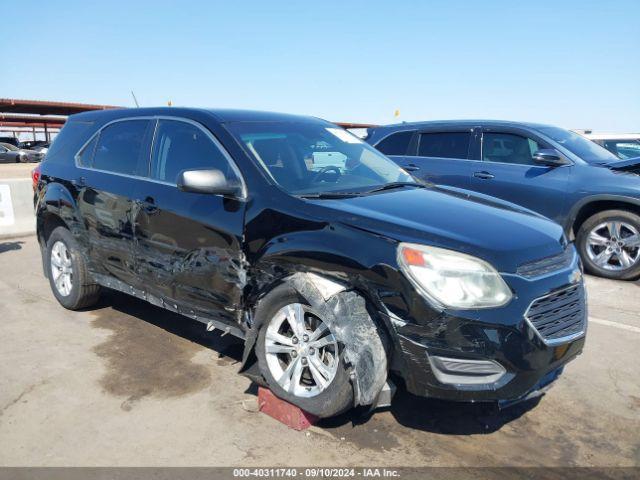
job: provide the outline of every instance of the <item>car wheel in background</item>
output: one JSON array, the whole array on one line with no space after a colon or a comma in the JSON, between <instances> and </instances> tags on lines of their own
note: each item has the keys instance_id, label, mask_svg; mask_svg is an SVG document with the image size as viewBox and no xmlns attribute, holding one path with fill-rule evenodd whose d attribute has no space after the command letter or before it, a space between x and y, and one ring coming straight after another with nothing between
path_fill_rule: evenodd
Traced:
<instances>
[{"instance_id":1,"label":"car wheel in background","mask_svg":"<svg viewBox=\"0 0 640 480\"><path fill-rule=\"evenodd\" d=\"M577 245L587 271L596 275L607 278L625 280L631 280L640 277L640 216L632 212L621 210L608 210L594 215L587 219L580 228L577 237Z\"/></svg>"},{"instance_id":2,"label":"car wheel in background","mask_svg":"<svg viewBox=\"0 0 640 480\"><path fill-rule=\"evenodd\" d=\"M63 227L57 227L50 235L46 245L47 249L46 262L47 274L53 294L61 305L68 309L75 310L91 306L96 303L100 295L100 287L91 281L88 275L84 259L80 253L75 240L69 231Z\"/></svg>"}]
</instances>

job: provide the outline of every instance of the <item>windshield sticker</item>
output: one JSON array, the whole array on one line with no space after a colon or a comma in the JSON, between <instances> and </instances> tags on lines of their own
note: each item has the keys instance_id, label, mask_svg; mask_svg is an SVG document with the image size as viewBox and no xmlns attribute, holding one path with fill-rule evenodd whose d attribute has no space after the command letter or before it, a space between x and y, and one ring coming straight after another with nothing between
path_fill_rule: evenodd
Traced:
<instances>
[{"instance_id":1,"label":"windshield sticker","mask_svg":"<svg viewBox=\"0 0 640 480\"><path fill-rule=\"evenodd\" d=\"M341 140L347 143L357 144L364 143L360 139L354 136L348 132L342 129L338 128L326 128L326 130Z\"/></svg>"}]
</instances>

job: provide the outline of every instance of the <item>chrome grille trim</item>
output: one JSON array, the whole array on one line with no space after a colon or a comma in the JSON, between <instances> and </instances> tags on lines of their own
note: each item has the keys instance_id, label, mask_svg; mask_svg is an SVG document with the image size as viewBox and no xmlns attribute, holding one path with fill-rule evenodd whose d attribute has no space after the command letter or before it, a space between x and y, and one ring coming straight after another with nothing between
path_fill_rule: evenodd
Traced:
<instances>
[{"instance_id":1,"label":"chrome grille trim","mask_svg":"<svg viewBox=\"0 0 640 480\"><path fill-rule=\"evenodd\" d=\"M569 246L560 254L544 258L523 264L517 268L516 273L518 275L528 279L539 277L567 268L574 262L576 256L576 252L573 246Z\"/></svg>"},{"instance_id":2,"label":"chrome grille trim","mask_svg":"<svg viewBox=\"0 0 640 480\"><path fill-rule=\"evenodd\" d=\"M554 291L532 301L525 314L525 319L527 323L541 340L547 345L552 346L568 342L584 335L586 331L587 313L586 292L582 283L577 283Z\"/></svg>"}]
</instances>

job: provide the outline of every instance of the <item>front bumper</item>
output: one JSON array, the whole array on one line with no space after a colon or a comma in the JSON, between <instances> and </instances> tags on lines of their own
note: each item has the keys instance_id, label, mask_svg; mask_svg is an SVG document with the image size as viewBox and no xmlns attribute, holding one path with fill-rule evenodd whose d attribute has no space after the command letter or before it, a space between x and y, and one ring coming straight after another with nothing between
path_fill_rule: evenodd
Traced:
<instances>
[{"instance_id":1,"label":"front bumper","mask_svg":"<svg viewBox=\"0 0 640 480\"><path fill-rule=\"evenodd\" d=\"M586 297L581 279L574 268L561 275L556 275L540 280L530 281L514 275L508 282L515 292L519 292L509 305L497 309L468 311L442 311L421 322L407 321L392 315L386 315L387 322L395 331L396 353L392 367L404 380L408 390L417 395L456 401L498 402L502 406L519 401L548 386L560 375L565 365L581 353L584 347L587 322ZM582 330L575 334L552 340L543 337L527 317L530 307L537 299L544 298L550 293L570 288L580 288ZM553 316L554 310L549 310L549 316Z\"/></svg>"},{"instance_id":2,"label":"front bumper","mask_svg":"<svg viewBox=\"0 0 640 480\"><path fill-rule=\"evenodd\" d=\"M403 335L398 336L404 368L399 373L404 378L408 391L417 395L456 401L514 402L547 385L542 380L549 374L554 381L561 372L563 367L582 352L585 340L585 336L562 345L550 346L539 345L532 348L519 348L530 342L523 342L513 335L503 343L504 349L491 355L485 350L461 353L457 351L430 348L415 341L415 330L410 338ZM505 374L494 382L474 384L464 384L444 383L439 380L429 359L429 352L435 353L452 358L476 360L493 360L505 368Z\"/></svg>"}]
</instances>

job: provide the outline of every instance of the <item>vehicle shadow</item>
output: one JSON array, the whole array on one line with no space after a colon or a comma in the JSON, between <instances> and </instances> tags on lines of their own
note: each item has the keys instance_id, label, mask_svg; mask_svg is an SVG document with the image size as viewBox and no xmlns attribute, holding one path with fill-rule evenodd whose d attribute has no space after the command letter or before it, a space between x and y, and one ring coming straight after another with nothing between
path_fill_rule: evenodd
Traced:
<instances>
[{"instance_id":1,"label":"vehicle shadow","mask_svg":"<svg viewBox=\"0 0 640 480\"><path fill-rule=\"evenodd\" d=\"M504 425L518 418L538 404L540 398L530 400L502 410L498 409L494 404L449 402L415 396L406 391L400 380L394 379L398 388L391 407L374 410L364 407L353 409L339 416L321 420L317 425L330 431L350 424L354 426L364 424L379 412L389 412L398 423L408 428L450 435L488 434L497 431ZM126 315L145 322L217 353L217 361L219 365L236 365L239 369L243 351L243 341L231 335L223 336L219 333L207 332L202 323L149 304L144 301L122 293L108 290L103 293L99 304L88 310L113 324L121 324ZM244 393L258 396L257 384L251 383ZM150 384L149 389L156 388Z\"/></svg>"},{"instance_id":2,"label":"vehicle shadow","mask_svg":"<svg viewBox=\"0 0 640 480\"><path fill-rule=\"evenodd\" d=\"M89 310L101 316L100 310L111 309L115 312L131 316L162 329L171 334L181 337L218 353L217 359L226 359L230 363L238 363L242 360L243 346L243 341L229 334L223 336L219 330L212 332L207 332L203 323L153 305L129 295L115 291L107 290L102 295L98 304Z\"/></svg>"},{"instance_id":3,"label":"vehicle shadow","mask_svg":"<svg viewBox=\"0 0 640 480\"><path fill-rule=\"evenodd\" d=\"M340 427L350 423L354 426L367 422L376 412L388 411L398 423L408 428L435 433L453 435L487 434L495 432L537 406L542 397L531 399L504 409L499 409L495 403L474 403L445 401L415 396L408 392L400 385L390 407L372 411L368 409L356 409L334 418L322 420L318 425L328 429Z\"/></svg>"},{"instance_id":4,"label":"vehicle shadow","mask_svg":"<svg viewBox=\"0 0 640 480\"><path fill-rule=\"evenodd\" d=\"M22 245L26 242L22 241L10 241L8 242L4 242L0 243L0 253L5 253L3 252L18 250L22 249Z\"/></svg>"}]
</instances>

